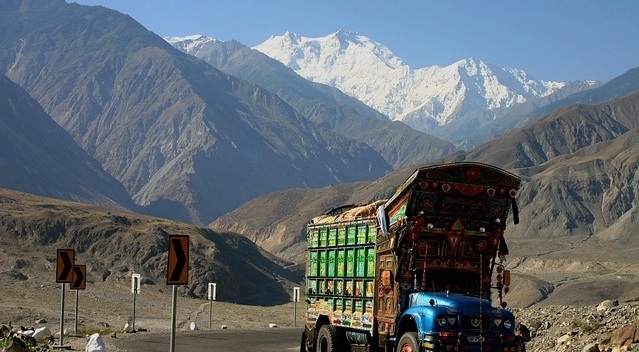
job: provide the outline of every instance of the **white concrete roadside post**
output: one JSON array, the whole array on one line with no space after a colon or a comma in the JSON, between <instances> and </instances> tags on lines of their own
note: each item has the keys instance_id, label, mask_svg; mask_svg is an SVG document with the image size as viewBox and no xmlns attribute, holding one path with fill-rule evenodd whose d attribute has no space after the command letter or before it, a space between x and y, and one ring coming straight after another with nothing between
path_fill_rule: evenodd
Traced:
<instances>
[{"instance_id":1,"label":"white concrete roadside post","mask_svg":"<svg viewBox=\"0 0 639 352\"><path fill-rule=\"evenodd\" d=\"M300 298L300 287L294 287L293 290L294 311L294 327L296 327L297 315L297 310L296 305L297 307L297 302L299 302Z\"/></svg>"},{"instance_id":2,"label":"white concrete roadside post","mask_svg":"<svg viewBox=\"0 0 639 352\"><path fill-rule=\"evenodd\" d=\"M213 329L212 328L212 301L216 300L216 283L209 283L208 288L208 300L210 301L209 308L209 330Z\"/></svg>"},{"instance_id":3,"label":"white concrete roadside post","mask_svg":"<svg viewBox=\"0 0 639 352\"><path fill-rule=\"evenodd\" d=\"M136 332L135 328L136 306L136 297L140 290L140 274L134 273L132 273L131 289L133 296L133 305L132 328L131 332Z\"/></svg>"}]
</instances>

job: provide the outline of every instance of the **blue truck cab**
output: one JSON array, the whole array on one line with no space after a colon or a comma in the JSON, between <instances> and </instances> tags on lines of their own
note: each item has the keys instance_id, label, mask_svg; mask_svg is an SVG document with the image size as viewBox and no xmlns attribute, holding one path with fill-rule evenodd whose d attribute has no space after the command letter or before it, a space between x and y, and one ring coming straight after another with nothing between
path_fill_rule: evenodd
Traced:
<instances>
[{"instance_id":1,"label":"blue truck cab","mask_svg":"<svg viewBox=\"0 0 639 352\"><path fill-rule=\"evenodd\" d=\"M425 351L519 351L523 349L523 342L515 333L515 317L511 312L501 307L493 307L489 300L465 294L444 292L442 293L417 292L409 294L407 309L401 313L398 326L398 334L405 339L397 344L402 347L401 351L412 350L406 344L412 346L410 338ZM406 334L413 335L406 338Z\"/></svg>"},{"instance_id":2,"label":"blue truck cab","mask_svg":"<svg viewBox=\"0 0 639 352\"><path fill-rule=\"evenodd\" d=\"M299 351L310 352L349 351L395 351L400 352L423 351L525 351L524 339L517 334L515 318L503 299L510 286L510 272L504 268L503 262L508 250L504 236L508 215L512 209L514 224L519 222L515 198L521 179L510 172L483 163L463 162L429 166L417 169L396 191L391 197L362 205L342 206L312 219L307 227L306 304L305 324Z\"/></svg>"}]
</instances>

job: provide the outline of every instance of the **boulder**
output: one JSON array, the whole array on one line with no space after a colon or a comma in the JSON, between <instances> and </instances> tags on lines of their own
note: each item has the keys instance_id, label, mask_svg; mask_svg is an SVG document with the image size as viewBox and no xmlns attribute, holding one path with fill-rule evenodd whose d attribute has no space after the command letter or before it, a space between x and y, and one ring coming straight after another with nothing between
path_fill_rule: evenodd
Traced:
<instances>
[{"instance_id":1,"label":"boulder","mask_svg":"<svg viewBox=\"0 0 639 352\"><path fill-rule=\"evenodd\" d=\"M39 327L41 328L36 328L33 333L32 336L37 342L39 342L45 339L47 337L52 335L51 330L47 327Z\"/></svg>"},{"instance_id":2,"label":"boulder","mask_svg":"<svg viewBox=\"0 0 639 352\"><path fill-rule=\"evenodd\" d=\"M619 301L617 300L604 300L598 305L596 309L598 313L602 313L607 311L614 307L618 306L619 305Z\"/></svg>"},{"instance_id":3,"label":"boulder","mask_svg":"<svg viewBox=\"0 0 639 352\"><path fill-rule=\"evenodd\" d=\"M99 333L94 333L93 335L89 336L87 344L85 350L85 352L105 352L106 350L106 346L102 338Z\"/></svg>"}]
</instances>

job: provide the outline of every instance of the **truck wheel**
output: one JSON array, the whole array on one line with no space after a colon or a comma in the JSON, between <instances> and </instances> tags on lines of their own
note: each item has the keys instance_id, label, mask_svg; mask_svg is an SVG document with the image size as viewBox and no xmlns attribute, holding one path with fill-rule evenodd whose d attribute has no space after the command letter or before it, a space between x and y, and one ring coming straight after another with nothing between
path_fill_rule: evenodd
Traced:
<instances>
[{"instance_id":1,"label":"truck wheel","mask_svg":"<svg viewBox=\"0 0 639 352\"><path fill-rule=\"evenodd\" d=\"M336 345L337 339L337 335L335 327L331 325L323 325L318 332L316 348L316 352L337 352L338 350Z\"/></svg>"},{"instance_id":2,"label":"truck wheel","mask_svg":"<svg viewBox=\"0 0 639 352\"><path fill-rule=\"evenodd\" d=\"M420 351L420 350L417 338L417 333L413 332L407 332L402 335L399 341L397 348L397 352L416 352Z\"/></svg>"}]
</instances>

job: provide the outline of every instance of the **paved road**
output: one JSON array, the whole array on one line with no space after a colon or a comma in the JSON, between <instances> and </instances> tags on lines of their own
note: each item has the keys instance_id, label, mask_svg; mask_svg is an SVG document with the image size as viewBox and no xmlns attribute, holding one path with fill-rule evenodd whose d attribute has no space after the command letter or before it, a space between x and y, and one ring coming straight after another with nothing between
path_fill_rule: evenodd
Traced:
<instances>
[{"instance_id":1,"label":"paved road","mask_svg":"<svg viewBox=\"0 0 639 352\"><path fill-rule=\"evenodd\" d=\"M299 351L302 328L275 328L266 330L254 331L226 330L184 332L176 332L174 352L206 351L215 352L242 352L246 351L257 352L280 352ZM151 334L139 333L129 335L117 341L117 349L135 352L170 352L170 334Z\"/></svg>"}]
</instances>

